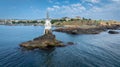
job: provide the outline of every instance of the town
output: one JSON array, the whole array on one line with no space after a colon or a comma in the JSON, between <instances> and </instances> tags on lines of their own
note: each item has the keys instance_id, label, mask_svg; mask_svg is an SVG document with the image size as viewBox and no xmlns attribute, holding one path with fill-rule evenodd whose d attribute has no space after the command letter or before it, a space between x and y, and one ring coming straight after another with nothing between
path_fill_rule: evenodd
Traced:
<instances>
[{"instance_id":1,"label":"town","mask_svg":"<svg viewBox=\"0 0 120 67\"><path fill-rule=\"evenodd\" d=\"M100 25L104 26L108 25L117 24L119 25L120 23L118 21L110 20L93 20L89 18L89 19L83 17L77 16L73 18L68 17L64 17L57 19L51 19L51 22L53 26L78 26L89 25L89 26L93 25L97 26L95 25ZM40 26L44 24L45 23L45 19L39 19L33 20L19 19L0 19L0 25L11 25L9 26L16 25L22 25L26 26L29 25Z\"/></svg>"}]
</instances>

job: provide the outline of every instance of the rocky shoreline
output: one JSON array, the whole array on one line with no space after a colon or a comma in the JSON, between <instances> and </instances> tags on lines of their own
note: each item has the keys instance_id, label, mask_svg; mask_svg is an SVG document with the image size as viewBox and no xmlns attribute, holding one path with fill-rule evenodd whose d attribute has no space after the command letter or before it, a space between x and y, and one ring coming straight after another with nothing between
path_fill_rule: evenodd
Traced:
<instances>
[{"instance_id":1,"label":"rocky shoreline","mask_svg":"<svg viewBox=\"0 0 120 67\"><path fill-rule=\"evenodd\" d=\"M64 32L70 34L98 34L104 31L111 30L116 30L120 29L120 25L112 25L110 26L98 26L94 28L85 28L73 27L59 28L52 31L55 31L60 32Z\"/></svg>"}]
</instances>

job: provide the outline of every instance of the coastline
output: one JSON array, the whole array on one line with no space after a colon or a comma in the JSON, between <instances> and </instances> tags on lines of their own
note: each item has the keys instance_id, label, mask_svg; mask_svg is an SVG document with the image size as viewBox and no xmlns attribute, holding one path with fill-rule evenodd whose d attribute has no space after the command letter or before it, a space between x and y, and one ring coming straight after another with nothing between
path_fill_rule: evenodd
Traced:
<instances>
[{"instance_id":1,"label":"coastline","mask_svg":"<svg viewBox=\"0 0 120 67\"><path fill-rule=\"evenodd\" d=\"M76 26L72 25L68 27L62 27L64 28L61 27L53 30L53 31L62 32L70 34L98 34L104 31L111 30L120 30L120 25L118 24L114 24L109 26L108 25L104 26L83 26L79 27L81 26ZM73 26L73 27L72 28L72 26Z\"/></svg>"},{"instance_id":2,"label":"coastline","mask_svg":"<svg viewBox=\"0 0 120 67\"><path fill-rule=\"evenodd\" d=\"M56 25L52 24L52 27L55 27L55 29L53 29L53 31L66 33L71 34L98 34L105 31L110 30L120 30L120 24L116 24L106 25ZM0 24L1 25L14 26L44 26L44 24Z\"/></svg>"}]
</instances>

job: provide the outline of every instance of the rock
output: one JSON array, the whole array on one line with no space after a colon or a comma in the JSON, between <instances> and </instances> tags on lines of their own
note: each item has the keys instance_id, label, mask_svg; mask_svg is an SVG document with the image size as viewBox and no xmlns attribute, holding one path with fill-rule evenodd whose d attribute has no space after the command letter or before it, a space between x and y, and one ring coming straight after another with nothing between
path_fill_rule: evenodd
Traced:
<instances>
[{"instance_id":1,"label":"rock","mask_svg":"<svg viewBox=\"0 0 120 67\"><path fill-rule=\"evenodd\" d=\"M106 26L107 29L118 30L120 27L120 25L113 25L109 26Z\"/></svg>"},{"instance_id":2,"label":"rock","mask_svg":"<svg viewBox=\"0 0 120 67\"><path fill-rule=\"evenodd\" d=\"M29 49L36 49L34 48L46 49L56 47L61 47L65 45L60 41L56 40L55 35L51 34L46 34L42 36L36 38L31 41L24 42L21 44L19 45L22 47Z\"/></svg>"},{"instance_id":3,"label":"rock","mask_svg":"<svg viewBox=\"0 0 120 67\"><path fill-rule=\"evenodd\" d=\"M56 29L52 31L63 32L70 34L98 34L103 31L105 30L101 28L91 28L87 29L79 28L59 28L61 29Z\"/></svg>"},{"instance_id":4,"label":"rock","mask_svg":"<svg viewBox=\"0 0 120 67\"><path fill-rule=\"evenodd\" d=\"M84 28L80 27L82 28L78 27L67 27L59 28L52 31L63 32L70 34L76 34L74 35L79 34L99 34L101 32L109 30L116 30L120 29L120 25L113 24L115 25L107 26L100 26L89 28L84 27L86 28Z\"/></svg>"},{"instance_id":5,"label":"rock","mask_svg":"<svg viewBox=\"0 0 120 67\"><path fill-rule=\"evenodd\" d=\"M73 45L75 43L71 42L66 43L69 45Z\"/></svg>"},{"instance_id":6,"label":"rock","mask_svg":"<svg viewBox=\"0 0 120 67\"><path fill-rule=\"evenodd\" d=\"M71 34L79 34L77 30L73 30L72 32L71 30Z\"/></svg>"},{"instance_id":7,"label":"rock","mask_svg":"<svg viewBox=\"0 0 120 67\"><path fill-rule=\"evenodd\" d=\"M119 32L111 30L107 32L110 34L119 34Z\"/></svg>"}]
</instances>

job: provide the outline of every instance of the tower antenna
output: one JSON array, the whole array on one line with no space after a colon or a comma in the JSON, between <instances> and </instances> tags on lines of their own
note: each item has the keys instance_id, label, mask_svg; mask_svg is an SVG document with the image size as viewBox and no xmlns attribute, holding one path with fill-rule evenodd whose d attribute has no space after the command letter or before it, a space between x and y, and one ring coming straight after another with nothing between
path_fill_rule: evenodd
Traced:
<instances>
[{"instance_id":1,"label":"tower antenna","mask_svg":"<svg viewBox=\"0 0 120 67\"><path fill-rule=\"evenodd\" d=\"M49 12L47 10L47 15L46 16L48 20L49 18Z\"/></svg>"}]
</instances>

